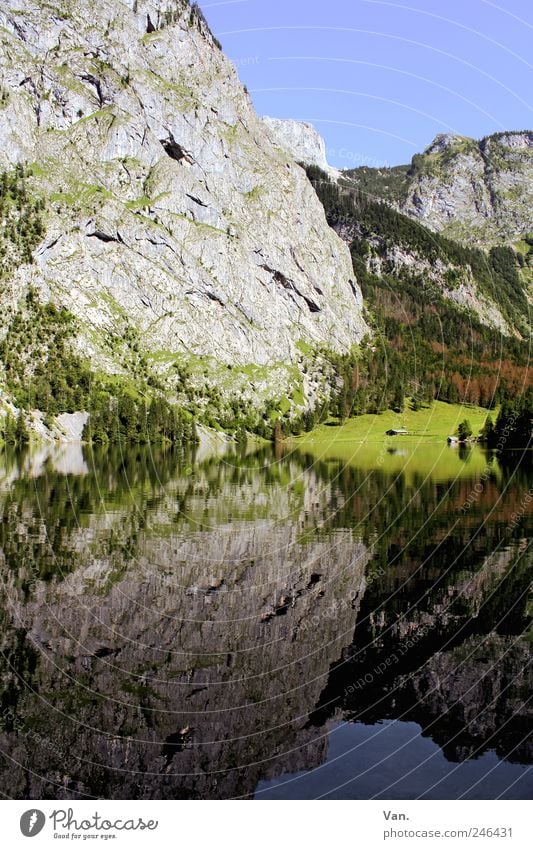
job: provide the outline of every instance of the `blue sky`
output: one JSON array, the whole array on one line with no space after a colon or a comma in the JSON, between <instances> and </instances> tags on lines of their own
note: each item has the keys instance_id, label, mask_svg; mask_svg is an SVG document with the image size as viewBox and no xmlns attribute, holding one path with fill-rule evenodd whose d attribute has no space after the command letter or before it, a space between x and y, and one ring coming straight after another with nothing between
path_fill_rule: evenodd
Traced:
<instances>
[{"instance_id":1,"label":"blue sky","mask_svg":"<svg viewBox=\"0 0 533 849\"><path fill-rule=\"evenodd\" d=\"M311 2L300 0L206 0L200 3L214 33L219 37L226 53L236 64L242 81L247 85L259 113L311 121L326 139L330 163L342 167L391 165L410 161L413 154L424 149L439 132L451 132L477 137L507 129L533 129L533 0L372 0L326 0Z\"/></svg>"}]
</instances>

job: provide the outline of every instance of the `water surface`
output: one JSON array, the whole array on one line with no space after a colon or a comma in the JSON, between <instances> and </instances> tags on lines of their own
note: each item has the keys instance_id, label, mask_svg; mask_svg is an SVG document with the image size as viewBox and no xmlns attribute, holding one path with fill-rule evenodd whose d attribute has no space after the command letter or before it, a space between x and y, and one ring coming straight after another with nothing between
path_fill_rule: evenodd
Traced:
<instances>
[{"instance_id":1,"label":"water surface","mask_svg":"<svg viewBox=\"0 0 533 849\"><path fill-rule=\"evenodd\" d=\"M0 681L0 788L14 798L527 798L533 791L531 728L531 460L489 456L478 448L466 453L408 443L351 459L313 456L286 449L228 450L223 458L124 447L94 452L76 445L22 456L0 456Z\"/></svg>"}]
</instances>

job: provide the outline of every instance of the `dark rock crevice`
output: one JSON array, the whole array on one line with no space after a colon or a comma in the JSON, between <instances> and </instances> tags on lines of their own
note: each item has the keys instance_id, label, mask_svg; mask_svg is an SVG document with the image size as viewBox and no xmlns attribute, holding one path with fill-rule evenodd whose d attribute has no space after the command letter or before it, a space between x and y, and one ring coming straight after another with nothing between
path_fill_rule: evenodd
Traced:
<instances>
[{"instance_id":1,"label":"dark rock crevice","mask_svg":"<svg viewBox=\"0 0 533 849\"><path fill-rule=\"evenodd\" d=\"M94 88L100 107L103 107L107 102L103 91L102 82L98 78L91 74L82 74L81 79L86 82Z\"/></svg>"},{"instance_id":2,"label":"dark rock crevice","mask_svg":"<svg viewBox=\"0 0 533 849\"><path fill-rule=\"evenodd\" d=\"M270 273L274 282L280 285L288 291L293 292L298 296L304 300L308 308L311 313L316 313L322 310L316 302L304 294L296 287L294 283L281 272L273 268L266 264L262 264L260 267Z\"/></svg>"},{"instance_id":3,"label":"dark rock crevice","mask_svg":"<svg viewBox=\"0 0 533 849\"><path fill-rule=\"evenodd\" d=\"M220 306L224 307L225 305L221 298L220 298L215 294L209 291L205 293L205 294L209 300L219 304Z\"/></svg>"},{"instance_id":4,"label":"dark rock crevice","mask_svg":"<svg viewBox=\"0 0 533 849\"><path fill-rule=\"evenodd\" d=\"M193 165L195 161L191 154L187 151L176 141L171 133L164 139L160 139L160 142L166 154L172 159L180 163L185 162Z\"/></svg>"},{"instance_id":5,"label":"dark rock crevice","mask_svg":"<svg viewBox=\"0 0 533 849\"><path fill-rule=\"evenodd\" d=\"M198 205L202 207L207 208L208 205L205 203L199 198L195 196L188 193L186 193L186 196L191 200Z\"/></svg>"},{"instance_id":6,"label":"dark rock crevice","mask_svg":"<svg viewBox=\"0 0 533 849\"><path fill-rule=\"evenodd\" d=\"M310 312L313 313L317 313L321 311L321 309L317 303L310 298L306 297L308 296L301 295L305 301Z\"/></svg>"},{"instance_id":7,"label":"dark rock crevice","mask_svg":"<svg viewBox=\"0 0 533 849\"><path fill-rule=\"evenodd\" d=\"M118 243L124 243L119 234L115 236L104 232L99 230L96 230L91 233L86 234L90 238L95 238L105 243L115 242Z\"/></svg>"},{"instance_id":8,"label":"dark rock crevice","mask_svg":"<svg viewBox=\"0 0 533 849\"><path fill-rule=\"evenodd\" d=\"M358 300L358 293L355 285L353 281L350 279L348 282L355 299Z\"/></svg>"}]
</instances>

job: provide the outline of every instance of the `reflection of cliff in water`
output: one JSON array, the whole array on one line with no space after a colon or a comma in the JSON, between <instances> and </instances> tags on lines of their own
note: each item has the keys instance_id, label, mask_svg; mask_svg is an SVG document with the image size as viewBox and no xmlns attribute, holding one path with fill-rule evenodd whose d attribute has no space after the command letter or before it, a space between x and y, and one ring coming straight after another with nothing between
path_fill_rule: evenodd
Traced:
<instances>
[{"instance_id":1,"label":"reflection of cliff in water","mask_svg":"<svg viewBox=\"0 0 533 849\"><path fill-rule=\"evenodd\" d=\"M465 514L461 510L473 481L434 484L429 478L408 486L400 476L365 472L291 455L277 461L268 448L256 454L201 462L143 451L90 453L65 476L44 460L32 477L7 464L0 496L2 699L3 784L14 797L208 798L252 794L259 779L317 767L327 754L327 726L341 713L368 721L409 712L452 757L463 758L482 742L507 756L528 717L521 709L528 644L515 638L524 628L527 579L524 551L526 515L510 530L508 513L523 500L524 484L516 477L489 476L475 505ZM361 690L349 686L411 640L414 646ZM448 742L472 718L467 734ZM531 753L518 746L513 756L526 759ZM487 675L475 677L484 663Z\"/></svg>"},{"instance_id":2,"label":"reflection of cliff in water","mask_svg":"<svg viewBox=\"0 0 533 849\"><path fill-rule=\"evenodd\" d=\"M105 492L107 510L97 511L85 478L69 480L49 476L41 481L42 518L31 507L31 491L10 493L4 506L4 524L17 540L3 560L4 610L3 645L7 662L3 675L5 724L11 732L3 735L4 782L14 796L47 797L84 794L117 797L230 796L252 792L259 778L279 770L307 768L323 759L326 743L305 730L309 709L317 702L328 668L354 632L357 604L337 602L362 594L368 550L351 530L307 534L308 527L331 500L329 485L294 461L264 469L253 464L208 466L159 481L130 473L131 490L123 484L121 467L113 490ZM64 522L56 500L67 498L67 483L74 487L74 503L86 505L80 524ZM49 531L53 534L46 568L38 568L40 553L50 547ZM59 550L58 573L52 574L53 550ZM15 549L28 552L25 562L15 562Z\"/></svg>"},{"instance_id":3,"label":"reflection of cliff in water","mask_svg":"<svg viewBox=\"0 0 533 849\"><path fill-rule=\"evenodd\" d=\"M389 574L369 588L362 602L352 645L344 649L339 660L331 667L330 676L310 723L317 727L333 716L371 724L386 718L417 722L424 733L440 746L448 760L461 761L494 749L500 758L519 763L533 763L530 731L533 723L531 649L526 630L531 627L531 559L524 540L485 558L476 572L462 570L444 581L436 579L432 568L423 568L408 578L405 565L395 577Z\"/></svg>"}]
</instances>

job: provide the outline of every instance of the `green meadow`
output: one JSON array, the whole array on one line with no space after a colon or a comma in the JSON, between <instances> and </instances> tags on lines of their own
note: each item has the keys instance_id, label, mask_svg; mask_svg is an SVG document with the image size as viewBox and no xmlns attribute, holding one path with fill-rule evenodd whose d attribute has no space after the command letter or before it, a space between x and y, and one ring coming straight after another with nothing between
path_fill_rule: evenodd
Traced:
<instances>
[{"instance_id":1,"label":"green meadow","mask_svg":"<svg viewBox=\"0 0 533 849\"><path fill-rule=\"evenodd\" d=\"M292 439L291 446L310 454L317 460L336 460L365 469L381 468L392 473L402 471L410 478L417 476L430 477L436 480L448 480L456 477L475 476L486 468L487 460L485 451L477 445L460 447L447 445L447 437L455 434L458 424L466 418L470 422L474 436L478 435L489 414L486 409L470 406L454 405L436 401L430 407L414 411L407 409L401 414L388 411L378 415L363 415L340 424L333 420L319 426L312 431ZM410 434L390 437L386 435L386 431L395 428L406 428ZM491 414L494 420L497 412Z\"/></svg>"}]
</instances>

